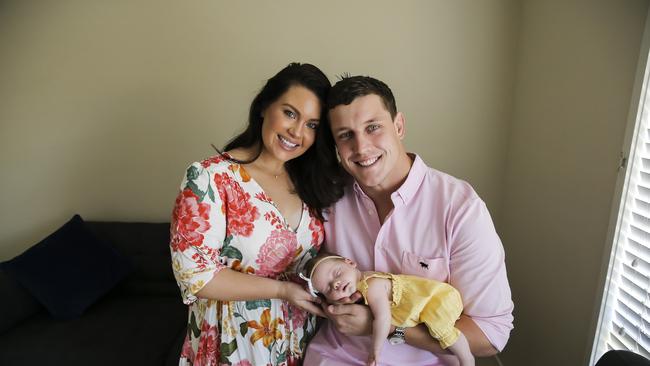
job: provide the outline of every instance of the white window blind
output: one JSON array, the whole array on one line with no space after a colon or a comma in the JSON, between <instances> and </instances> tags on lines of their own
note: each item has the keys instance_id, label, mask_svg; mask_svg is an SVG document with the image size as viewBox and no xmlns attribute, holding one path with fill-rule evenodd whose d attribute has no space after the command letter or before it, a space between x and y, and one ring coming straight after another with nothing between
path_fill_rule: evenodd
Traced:
<instances>
[{"instance_id":1,"label":"white window blind","mask_svg":"<svg viewBox=\"0 0 650 366\"><path fill-rule=\"evenodd\" d=\"M648 63L649 24L647 24L641 51L641 57L630 113L626 144L629 148L628 158L621 158L621 177L624 183L619 183L620 204L615 213L615 226L610 234L612 246L600 313L589 364L593 365L607 351L613 349L629 350L650 359L650 105Z\"/></svg>"}]
</instances>

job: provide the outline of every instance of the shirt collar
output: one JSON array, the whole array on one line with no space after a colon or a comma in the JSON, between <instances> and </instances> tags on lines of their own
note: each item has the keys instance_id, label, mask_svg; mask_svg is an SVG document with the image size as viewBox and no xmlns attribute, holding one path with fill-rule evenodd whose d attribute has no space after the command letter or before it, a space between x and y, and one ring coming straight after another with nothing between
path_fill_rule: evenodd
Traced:
<instances>
[{"instance_id":1,"label":"shirt collar","mask_svg":"<svg viewBox=\"0 0 650 366\"><path fill-rule=\"evenodd\" d=\"M397 190L390 195L394 205L401 204L406 205L415 194L415 193L423 181L427 168L426 164L423 161L416 153L408 153L409 157L414 160L406 179L402 185ZM366 197L367 196L355 179L353 184L353 188L357 196Z\"/></svg>"}]
</instances>

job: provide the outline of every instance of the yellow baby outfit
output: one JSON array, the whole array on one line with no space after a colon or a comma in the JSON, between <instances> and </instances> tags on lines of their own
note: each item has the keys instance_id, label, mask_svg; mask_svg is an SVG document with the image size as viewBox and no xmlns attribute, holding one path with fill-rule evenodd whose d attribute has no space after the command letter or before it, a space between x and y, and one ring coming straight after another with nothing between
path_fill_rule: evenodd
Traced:
<instances>
[{"instance_id":1,"label":"yellow baby outfit","mask_svg":"<svg viewBox=\"0 0 650 366\"><path fill-rule=\"evenodd\" d=\"M420 277L408 275L401 275L379 272L364 275L357 285L357 288L363 296L365 302L367 305L368 278L384 278L392 281L392 302L391 307L392 325L400 327L413 327L420 323L425 323L431 335L440 342L441 347L445 349L456 342L460 332L454 326L462 311L463 307L460 294L455 288L446 283Z\"/></svg>"}]
</instances>

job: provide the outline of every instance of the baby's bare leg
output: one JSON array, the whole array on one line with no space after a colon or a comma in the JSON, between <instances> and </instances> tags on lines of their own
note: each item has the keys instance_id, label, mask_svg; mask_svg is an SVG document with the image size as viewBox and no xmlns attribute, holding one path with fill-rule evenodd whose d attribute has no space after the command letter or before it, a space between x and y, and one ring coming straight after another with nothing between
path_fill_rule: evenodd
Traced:
<instances>
[{"instance_id":1,"label":"baby's bare leg","mask_svg":"<svg viewBox=\"0 0 650 366\"><path fill-rule=\"evenodd\" d=\"M472 354L467 340L461 331L456 342L447 348L456 356L457 356L460 362L460 366L475 366L475 360Z\"/></svg>"}]
</instances>

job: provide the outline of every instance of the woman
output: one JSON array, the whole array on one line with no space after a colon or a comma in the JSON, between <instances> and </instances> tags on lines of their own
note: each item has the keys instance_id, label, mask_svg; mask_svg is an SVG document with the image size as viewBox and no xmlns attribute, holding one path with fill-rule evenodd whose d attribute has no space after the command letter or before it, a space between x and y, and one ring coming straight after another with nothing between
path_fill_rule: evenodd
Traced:
<instances>
[{"instance_id":1,"label":"woman","mask_svg":"<svg viewBox=\"0 0 650 366\"><path fill-rule=\"evenodd\" d=\"M323 240L322 210L341 197L342 191L333 144L326 133L318 132L330 83L326 76L314 65L292 63L269 80L250 105L248 128L225 146L224 153L190 166L181 185L173 213L171 232L172 265L184 302L190 305L187 332L179 365L291 365L300 362L308 340L314 331L315 319L309 313L322 315L318 302L302 286L294 282L306 262L316 254Z\"/></svg>"}]
</instances>

